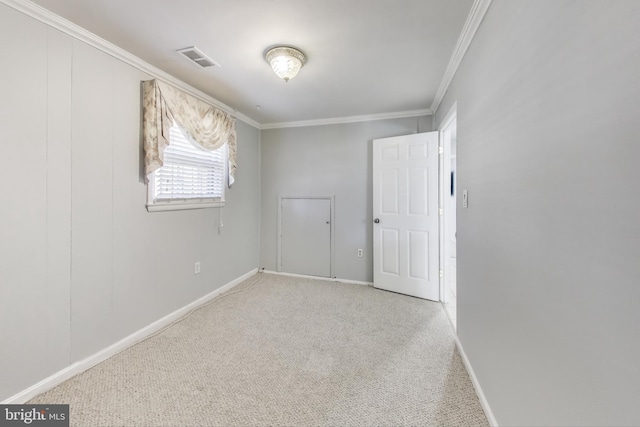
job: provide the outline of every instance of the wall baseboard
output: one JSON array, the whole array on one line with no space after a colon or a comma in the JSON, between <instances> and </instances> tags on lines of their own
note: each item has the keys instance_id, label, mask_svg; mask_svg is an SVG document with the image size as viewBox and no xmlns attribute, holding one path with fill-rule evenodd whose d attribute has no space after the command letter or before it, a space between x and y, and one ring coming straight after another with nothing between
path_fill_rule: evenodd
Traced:
<instances>
[{"instance_id":1,"label":"wall baseboard","mask_svg":"<svg viewBox=\"0 0 640 427\"><path fill-rule=\"evenodd\" d=\"M498 424L486 398L469 360L456 333L455 338L456 346L462 358L464 364L472 382L475 390L477 394L486 417L491 427L498 427Z\"/></svg>"},{"instance_id":2,"label":"wall baseboard","mask_svg":"<svg viewBox=\"0 0 640 427\"><path fill-rule=\"evenodd\" d=\"M291 273L279 272L268 270L261 270L263 273L277 275L313 279L335 282L337 282L369 286L373 286L373 283L364 281L349 280L347 279L333 278L314 276L299 274Z\"/></svg>"},{"instance_id":3,"label":"wall baseboard","mask_svg":"<svg viewBox=\"0 0 640 427\"><path fill-rule=\"evenodd\" d=\"M3 404L23 404L34 397L51 389L65 381L93 367L103 361L132 346L175 322L195 309L205 304L224 292L232 288L258 272L257 268L237 278L208 294L135 332L110 346L94 354L63 369L21 392L20 392L0 403Z\"/></svg>"}]
</instances>

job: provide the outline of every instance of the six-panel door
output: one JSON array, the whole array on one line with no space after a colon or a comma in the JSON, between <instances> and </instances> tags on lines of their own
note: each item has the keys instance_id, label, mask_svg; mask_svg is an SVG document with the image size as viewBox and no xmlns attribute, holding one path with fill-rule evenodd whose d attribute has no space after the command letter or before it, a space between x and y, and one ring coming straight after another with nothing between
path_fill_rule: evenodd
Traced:
<instances>
[{"instance_id":1,"label":"six-panel door","mask_svg":"<svg viewBox=\"0 0 640 427\"><path fill-rule=\"evenodd\" d=\"M380 221L374 221L373 228L374 256L374 287L436 301L439 301L438 190L438 132L425 133L373 140L373 217Z\"/></svg>"}]
</instances>

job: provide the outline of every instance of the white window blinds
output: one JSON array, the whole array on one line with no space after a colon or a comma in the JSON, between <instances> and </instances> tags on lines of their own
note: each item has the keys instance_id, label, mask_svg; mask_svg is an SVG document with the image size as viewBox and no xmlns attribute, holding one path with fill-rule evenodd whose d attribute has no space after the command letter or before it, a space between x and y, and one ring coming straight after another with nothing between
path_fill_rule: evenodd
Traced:
<instances>
[{"instance_id":1,"label":"white window blinds","mask_svg":"<svg viewBox=\"0 0 640 427\"><path fill-rule=\"evenodd\" d=\"M213 151L205 151L191 143L185 136L178 126L174 123L170 130L170 145L164 149L164 165L155 171L154 201L167 202L174 200L208 199L214 201L223 201L226 182L227 144Z\"/></svg>"},{"instance_id":2,"label":"white window blinds","mask_svg":"<svg viewBox=\"0 0 640 427\"><path fill-rule=\"evenodd\" d=\"M233 116L174 87L158 80L143 81L143 136L145 171L146 182L149 182L150 175L164 165L164 149L171 144L170 137L170 128L176 122L194 144L208 151L212 151L227 143L226 151L228 160L227 172L229 185L233 184L236 167L237 150L235 120Z\"/></svg>"}]
</instances>

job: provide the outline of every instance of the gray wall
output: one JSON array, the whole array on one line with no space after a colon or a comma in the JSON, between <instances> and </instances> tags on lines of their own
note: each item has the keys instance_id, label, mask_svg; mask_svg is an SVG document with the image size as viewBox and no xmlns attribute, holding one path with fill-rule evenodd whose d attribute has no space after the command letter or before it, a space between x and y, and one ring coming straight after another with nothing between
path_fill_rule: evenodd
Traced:
<instances>
[{"instance_id":1,"label":"gray wall","mask_svg":"<svg viewBox=\"0 0 640 427\"><path fill-rule=\"evenodd\" d=\"M276 271L277 247L277 212L278 196L335 196L335 276L342 279L372 281L372 173L371 168L372 158L371 143L373 139L431 131L431 116L329 125L267 130L262 130L261 217L261 268ZM357 248L364 248L364 258L357 258Z\"/></svg>"},{"instance_id":2,"label":"gray wall","mask_svg":"<svg viewBox=\"0 0 640 427\"><path fill-rule=\"evenodd\" d=\"M148 213L145 208L146 188L140 178L140 81L150 78L138 70L18 12L0 4L0 55L4 58L0 70L0 126L2 133L0 156L2 207L0 211L0 322L3 326L0 350L0 402L65 367L100 350L257 267L259 260L259 130L238 122L239 166L235 187L227 193L223 232L217 233L218 209ZM193 276L193 262L202 262L202 274Z\"/></svg>"},{"instance_id":3,"label":"gray wall","mask_svg":"<svg viewBox=\"0 0 640 427\"><path fill-rule=\"evenodd\" d=\"M458 200L458 335L500 425L640 425L640 341L638 337L640 289L640 203L637 198L640 179L640 1L516 1L494 0L436 116L439 124L455 100L458 104L458 190L469 189L469 209L463 209Z\"/></svg>"}]
</instances>

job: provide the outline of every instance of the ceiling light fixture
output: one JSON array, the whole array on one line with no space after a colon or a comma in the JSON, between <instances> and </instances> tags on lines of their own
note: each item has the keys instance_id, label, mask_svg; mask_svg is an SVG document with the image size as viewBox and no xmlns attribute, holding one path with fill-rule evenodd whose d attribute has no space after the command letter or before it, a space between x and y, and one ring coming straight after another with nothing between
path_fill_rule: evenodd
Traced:
<instances>
[{"instance_id":1,"label":"ceiling light fixture","mask_svg":"<svg viewBox=\"0 0 640 427\"><path fill-rule=\"evenodd\" d=\"M265 55L265 59L269 63L276 75L281 78L286 82L295 77L307 60L305 54L301 51L295 48L286 46L277 46L267 51Z\"/></svg>"}]
</instances>

